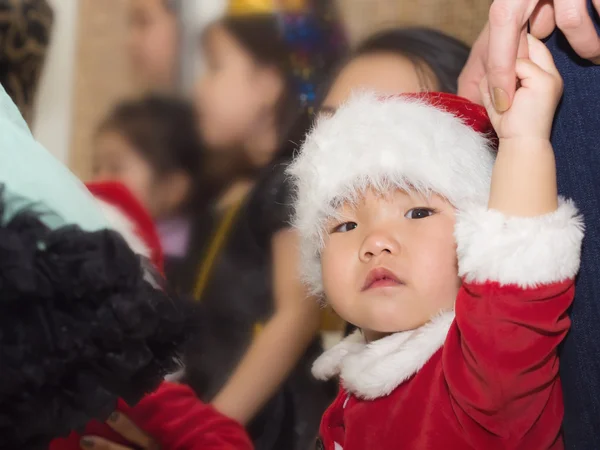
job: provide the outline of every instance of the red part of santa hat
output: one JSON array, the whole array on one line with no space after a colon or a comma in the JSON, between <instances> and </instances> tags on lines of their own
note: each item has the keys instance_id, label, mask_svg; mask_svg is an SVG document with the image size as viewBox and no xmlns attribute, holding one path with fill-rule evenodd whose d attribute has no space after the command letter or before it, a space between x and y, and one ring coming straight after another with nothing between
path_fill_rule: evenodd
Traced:
<instances>
[{"instance_id":1,"label":"red part of santa hat","mask_svg":"<svg viewBox=\"0 0 600 450\"><path fill-rule=\"evenodd\" d=\"M355 201L368 187L383 192L396 188L426 194L438 194L447 199L459 210L476 205L487 204L497 141L485 109L461 97L444 93L408 94L382 98L372 93L360 93L354 95L332 115L320 117L304 142L299 153L288 169L296 192L294 224L302 239L302 273L315 295L322 292L320 266L318 257L325 235L324 225L327 219L336 215L336 206L345 201Z\"/></svg>"},{"instance_id":2,"label":"red part of santa hat","mask_svg":"<svg viewBox=\"0 0 600 450\"><path fill-rule=\"evenodd\" d=\"M149 258L157 269L162 273L164 268L163 254L161 245L154 222L147 211L126 186L118 182L95 182L85 184L88 189L101 203L103 210L114 230L120 233L130 246L134 252L141 254Z\"/></svg>"}]
</instances>

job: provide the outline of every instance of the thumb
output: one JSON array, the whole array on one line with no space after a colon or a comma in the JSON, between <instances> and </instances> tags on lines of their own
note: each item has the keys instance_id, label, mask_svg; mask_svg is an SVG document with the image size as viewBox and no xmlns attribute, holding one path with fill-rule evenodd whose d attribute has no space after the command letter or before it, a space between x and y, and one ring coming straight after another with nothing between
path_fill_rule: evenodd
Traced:
<instances>
[{"instance_id":1,"label":"thumb","mask_svg":"<svg viewBox=\"0 0 600 450\"><path fill-rule=\"evenodd\" d=\"M486 26L473 46L467 61L458 79L458 95L466 98L476 103L481 103L480 82L485 77L486 71L485 64L488 41L488 27Z\"/></svg>"},{"instance_id":2,"label":"thumb","mask_svg":"<svg viewBox=\"0 0 600 450\"><path fill-rule=\"evenodd\" d=\"M481 81L479 87L482 105L484 106L487 111L491 121L493 122L497 115L499 114L494 107L488 88L488 80L485 76Z\"/></svg>"},{"instance_id":3,"label":"thumb","mask_svg":"<svg viewBox=\"0 0 600 450\"><path fill-rule=\"evenodd\" d=\"M489 84L489 89L495 108L498 112L504 112L510 107L516 88L516 76L515 67L519 49L523 52L527 52L526 27L518 19L524 15L519 11L506 10L510 8L517 8L520 2L495 1L490 9L489 36L489 47L487 65L487 73Z\"/></svg>"}]
</instances>

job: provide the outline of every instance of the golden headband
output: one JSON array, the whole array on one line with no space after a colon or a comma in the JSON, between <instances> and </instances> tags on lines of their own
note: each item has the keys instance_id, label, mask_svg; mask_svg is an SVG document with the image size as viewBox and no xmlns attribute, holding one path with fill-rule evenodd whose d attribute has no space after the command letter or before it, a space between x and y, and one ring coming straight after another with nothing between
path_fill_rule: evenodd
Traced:
<instances>
[{"instance_id":1,"label":"golden headband","mask_svg":"<svg viewBox=\"0 0 600 450\"><path fill-rule=\"evenodd\" d=\"M294 12L305 11L307 0L230 0L227 14L234 16L261 14L271 14L282 11L287 12Z\"/></svg>"}]
</instances>

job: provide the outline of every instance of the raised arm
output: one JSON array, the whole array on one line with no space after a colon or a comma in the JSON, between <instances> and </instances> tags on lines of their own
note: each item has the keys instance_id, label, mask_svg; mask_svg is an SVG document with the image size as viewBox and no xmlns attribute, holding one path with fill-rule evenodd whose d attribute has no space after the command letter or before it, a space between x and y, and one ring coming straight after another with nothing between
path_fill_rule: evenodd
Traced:
<instances>
[{"instance_id":1,"label":"raised arm","mask_svg":"<svg viewBox=\"0 0 600 450\"><path fill-rule=\"evenodd\" d=\"M559 435L562 418L562 398L558 376L557 348L569 329L570 323L567 312L573 298L573 281L579 266L580 246L583 234L582 225L574 205L557 197L554 156L549 140L553 116L562 91L562 83L549 53L540 41L528 37L530 58L517 60L516 68L520 84L511 109L503 114L496 114L486 89L482 90L486 107L500 140L499 152L493 173L488 209L461 212L457 218L456 233L460 274L464 280L456 304L456 326L451 328L444 349L444 372L459 421L474 435L500 441L507 446L519 444L524 448L550 448ZM539 442L539 434L531 431L543 426L546 442Z\"/></svg>"}]
</instances>

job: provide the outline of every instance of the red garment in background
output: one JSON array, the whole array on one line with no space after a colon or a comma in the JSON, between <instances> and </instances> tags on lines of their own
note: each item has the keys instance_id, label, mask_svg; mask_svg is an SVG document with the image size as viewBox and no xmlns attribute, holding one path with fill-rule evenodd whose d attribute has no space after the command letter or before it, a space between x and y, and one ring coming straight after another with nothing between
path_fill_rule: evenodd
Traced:
<instances>
[{"instance_id":1,"label":"red garment in background","mask_svg":"<svg viewBox=\"0 0 600 450\"><path fill-rule=\"evenodd\" d=\"M209 405L202 403L188 386L163 382L157 391L143 398L133 409L120 400L117 410L128 416L138 427L146 432L158 442L162 450L252 450L253 446L241 424L222 415ZM86 435L101 437L122 445L129 445L125 440L104 423L93 421L86 428ZM49 450L80 450L80 440L82 436L73 432L68 438L53 440Z\"/></svg>"}]
</instances>

